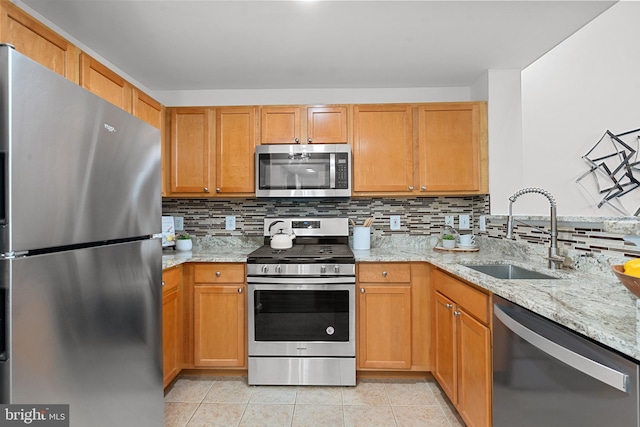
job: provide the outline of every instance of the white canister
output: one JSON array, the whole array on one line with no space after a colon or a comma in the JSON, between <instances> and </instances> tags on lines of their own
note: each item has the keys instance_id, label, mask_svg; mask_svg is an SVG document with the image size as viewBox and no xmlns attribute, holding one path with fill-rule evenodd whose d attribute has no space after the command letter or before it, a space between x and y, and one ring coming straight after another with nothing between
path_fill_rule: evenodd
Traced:
<instances>
[{"instance_id":1,"label":"white canister","mask_svg":"<svg viewBox=\"0 0 640 427\"><path fill-rule=\"evenodd\" d=\"M353 228L353 250L366 250L370 249L370 227L358 226Z\"/></svg>"}]
</instances>

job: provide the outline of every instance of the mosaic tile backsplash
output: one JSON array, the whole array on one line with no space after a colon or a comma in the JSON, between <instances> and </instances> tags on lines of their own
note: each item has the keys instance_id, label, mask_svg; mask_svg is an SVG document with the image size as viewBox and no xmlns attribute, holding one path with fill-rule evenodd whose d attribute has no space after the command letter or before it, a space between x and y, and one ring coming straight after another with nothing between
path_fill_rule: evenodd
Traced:
<instances>
[{"instance_id":1,"label":"mosaic tile backsplash","mask_svg":"<svg viewBox=\"0 0 640 427\"><path fill-rule=\"evenodd\" d=\"M362 225L367 218L374 217L372 229L373 237L389 236L394 234L431 235L441 234L445 215L469 214L475 221L479 216L489 214L489 196L413 198L363 198L326 200L322 199L297 200L283 199L163 199L163 215L183 216L185 231L197 237L228 237L232 236L261 237L263 232L263 219L267 216L319 216L348 217L354 220L356 224ZM225 231L225 216L236 215L236 231ZM389 223L391 215L401 215L401 229L392 231Z\"/></svg>"},{"instance_id":2,"label":"mosaic tile backsplash","mask_svg":"<svg viewBox=\"0 0 640 427\"><path fill-rule=\"evenodd\" d=\"M235 237L258 238L262 236L263 218L267 216L345 216L351 218L360 226L366 218L373 217L375 221L372 227L372 240L404 235L419 236L438 236L442 233L445 215L470 214L474 233L495 242L503 240L506 234L506 216L490 216L489 195L480 196L409 198L362 198L325 200L315 199L303 200L275 199L163 199L163 215L183 216L185 231L197 238ZM619 262L619 258L640 258L640 247L623 240L625 234L640 234L640 225L637 230L620 230L601 218L587 218L559 217L558 222L558 246L560 254L572 261L565 267L576 268L581 263L598 262L606 265ZM525 244L544 256L549 245L549 217L530 217L516 216L524 223L516 222L514 227L515 243ZM401 230L391 231L389 222L389 215L401 215ZM225 231L225 218L228 214L236 217L236 231ZM487 231L479 232L479 215L487 215ZM615 223L623 219L614 219Z\"/></svg>"}]
</instances>

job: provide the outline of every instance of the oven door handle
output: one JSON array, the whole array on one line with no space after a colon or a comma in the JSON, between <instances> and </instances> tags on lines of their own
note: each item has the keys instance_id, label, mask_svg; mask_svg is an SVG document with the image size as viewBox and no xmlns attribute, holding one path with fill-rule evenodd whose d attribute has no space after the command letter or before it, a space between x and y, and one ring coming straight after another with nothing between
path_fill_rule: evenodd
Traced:
<instances>
[{"instance_id":1,"label":"oven door handle","mask_svg":"<svg viewBox=\"0 0 640 427\"><path fill-rule=\"evenodd\" d=\"M356 280L355 277L301 277L296 278L284 277L248 277L247 280L248 284L271 284L275 285L288 284L296 285L315 284L326 284L330 285L339 284L355 284Z\"/></svg>"}]
</instances>

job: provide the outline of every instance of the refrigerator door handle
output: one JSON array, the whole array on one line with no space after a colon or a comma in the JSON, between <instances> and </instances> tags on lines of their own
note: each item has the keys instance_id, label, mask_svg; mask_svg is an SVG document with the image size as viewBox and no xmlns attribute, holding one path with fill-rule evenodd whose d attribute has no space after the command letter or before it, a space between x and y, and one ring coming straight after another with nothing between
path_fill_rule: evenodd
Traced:
<instances>
[{"instance_id":1,"label":"refrigerator door handle","mask_svg":"<svg viewBox=\"0 0 640 427\"><path fill-rule=\"evenodd\" d=\"M1 179L0 188L1 193L0 196L0 224L6 224L7 222L6 208L8 197L9 190L8 187L9 183L7 177L7 152L0 152L0 181Z\"/></svg>"},{"instance_id":2,"label":"refrigerator door handle","mask_svg":"<svg viewBox=\"0 0 640 427\"><path fill-rule=\"evenodd\" d=\"M0 356L0 362L5 362L8 358L7 344L8 330L7 326L8 320L8 306L7 289L0 289Z\"/></svg>"},{"instance_id":3,"label":"refrigerator door handle","mask_svg":"<svg viewBox=\"0 0 640 427\"><path fill-rule=\"evenodd\" d=\"M628 384L629 376L623 373L578 354L538 334L515 320L502 310L498 305L494 304L494 315L509 329L514 333L540 350L589 376L625 393L628 392Z\"/></svg>"}]
</instances>

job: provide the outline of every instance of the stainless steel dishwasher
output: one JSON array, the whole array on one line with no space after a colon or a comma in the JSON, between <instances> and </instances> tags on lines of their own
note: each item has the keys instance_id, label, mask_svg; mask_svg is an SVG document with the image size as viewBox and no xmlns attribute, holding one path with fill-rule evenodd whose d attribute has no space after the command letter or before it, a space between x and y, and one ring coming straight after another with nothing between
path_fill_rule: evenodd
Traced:
<instances>
[{"instance_id":1,"label":"stainless steel dishwasher","mask_svg":"<svg viewBox=\"0 0 640 427\"><path fill-rule=\"evenodd\" d=\"M493 345L493 427L603 427L640 427L639 370L638 363L602 346L524 308L494 295Z\"/></svg>"}]
</instances>

